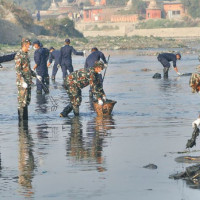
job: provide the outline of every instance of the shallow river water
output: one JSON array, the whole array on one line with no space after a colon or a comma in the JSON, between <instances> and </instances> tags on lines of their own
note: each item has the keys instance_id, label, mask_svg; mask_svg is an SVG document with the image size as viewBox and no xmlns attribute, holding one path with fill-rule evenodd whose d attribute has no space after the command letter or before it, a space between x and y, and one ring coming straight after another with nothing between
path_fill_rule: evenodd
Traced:
<instances>
[{"instance_id":1,"label":"shallow river water","mask_svg":"<svg viewBox=\"0 0 200 200\"><path fill-rule=\"evenodd\" d=\"M175 158L181 155L177 152L186 151L185 146L192 133L191 123L199 115L200 99L200 94L192 94L188 84L189 77L177 77L173 69L169 73L169 80L160 79L156 80L151 78L155 72L162 72L162 68L155 56L137 56L132 51L117 52L104 52L111 55L104 83L104 89L108 98L117 101L112 116L105 118L97 117L90 105L88 88L83 89L83 100L80 110L80 117L74 117L71 113L68 118L59 118L59 114L68 102L68 97L62 85L61 72L58 72L56 82L50 84L50 95L36 96L36 86L32 90L32 99L29 109L29 122L27 127L18 128L17 103L17 93L15 81L14 62L4 64L4 69L0 71L0 95L1 99L0 110L0 149L1 159L0 182L0 200L15 200L32 199L39 200L52 199L61 200L65 199L74 200L135 200L191 200L198 199L200 195L200 190L192 187L183 180L175 180L169 179L169 175L183 171L192 164L175 162ZM194 72L198 64L197 55L183 55L183 59L177 63L181 72ZM183 155L197 156L200 154L200 142L197 138L197 145L189 152ZM84 62L84 57L73 57L74 66L76 70L82 67ZM149 163L155 164L159 167L155 170L142 168ZM52 109L51 96L58 105L57 110ZM141 71L144 67L153 70L147 72Z\"/></svg>"}]
</instances>

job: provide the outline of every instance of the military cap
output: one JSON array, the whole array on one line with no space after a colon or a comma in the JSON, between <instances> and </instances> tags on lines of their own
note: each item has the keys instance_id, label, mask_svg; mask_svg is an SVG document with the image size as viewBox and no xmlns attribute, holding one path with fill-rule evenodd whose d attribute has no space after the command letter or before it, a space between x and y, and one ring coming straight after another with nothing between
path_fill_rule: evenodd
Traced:
<instances>
[{"instance_id":1,"label":"military cap","mask_svg":"<svg viewBox=\"0 0 200 200\"><path fill-rule=\"evenodd\" d=\"M66 44L67 43L70 43L70 39L65 39Z\"/></svg>"},{"instance_id":2,"label":"military cap","mask_svg":"<svg viewBox=\"0 0 200 200\"><path fill-rule=\"evenodd\" d=\"M103 62L101 61L96 61L94 65L94 69L96 67L101 67L103 70L105 67L105 66Z\"/></svg>"},{"instance_id":3,"label":"military cap","mask_svg":"<svg viewBox=\"0 0 200 200\"><path fill-rule=\"evenodd\" d=\"M30 43L31 45L31 40L28 38L22 38L21 42L21 46L22 45L26 43Z\"/></svg>"},{"instance_id":4,"label":"military cap","mask_svg":"<svg viewBox=\"0 0 200 200\"><path fill-rule=\"evenodd\" d=\"M31 44L31 40L28 38L22 38L21 42L30 42Z\"/></svg>"}]
</instances>

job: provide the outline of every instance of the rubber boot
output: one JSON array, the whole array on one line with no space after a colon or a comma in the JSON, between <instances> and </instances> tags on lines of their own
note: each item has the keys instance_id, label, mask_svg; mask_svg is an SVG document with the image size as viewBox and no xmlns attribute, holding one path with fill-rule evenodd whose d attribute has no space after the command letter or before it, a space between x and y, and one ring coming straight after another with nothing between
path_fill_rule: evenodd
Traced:
<instances>
[{"instance_id":1,"label":"rubber boot","mask_svg":"<svg viewBox=\"0 0 200 200\"><path fill-rule=\"evenodd\" d=\"M167 79L168 78L168 74L169 68L168 67L164 67L163 72L163 78Z\"/></svg>"},{"instance_id":2,"label":"rubber boot","mask_svg":"<svg viewBox=\"0 0 200 200\"><path fill-rule=\"evenodd\" d=\"M49 86L49 76L48 76L44 78L44 84L47 84L45 85Z\"/></svg>"},{"instance_id":3,"label":"rubber boot","mask_svg":"<svg viewBox=\"0 0 200 200\"><path fill-rule=\"evenodd\" d=\"M73 108L71 104L69 104L69 105L65 107L63 111L60 113L60 117L67 117L67 115L71 112Z\"/></svg>"},{"instance_id":4,"label":"rubber boot","mask_svg":"<svg viewBox=\"0 0 200 200\"><path fill-rule=\"evenodd\" d=\"M26 107L28 106L24 107L23 114L23 120L28 120L28 107Z\"/></svg>"},{"instance_id":5,"label":"rubber boot","mask_svg":"<svg viewBox=\"0 0 200 200\"><path fill-rule=\"evenodd\" d=\"M42 91L41 90L37 90L36 93L38 94L42 94Z\"/></svg>"},{"instance_id":6,"label":"rubber boot","mask_svg":"<svg viewBox=\"0 0 200 200\"><path fill-rule=\"evenodd\" d=\"M23 108L18 108L18 118L19 122L23 121Z\"/></svg>"},{"instance_id":7,"label":"rubber boot","mask_svg":"<svg viewBox=\"0 0 200 200\"><path fill-rule=\"evenodd\" d=\"M75 116L79 116L79 106L75 106L74 105L73 110Z\"/></svg>"},{"instance_id":8,"label":"rubber boot","mask_svg":"<svg viewBox=\"0 0 200 200\"><path fill-rule=\"evenodd\" d=\"M18 108L18 116L19 122L23 121L28 120L28 107L26 106L27 107Z\"/></svg>"}]
</instances>

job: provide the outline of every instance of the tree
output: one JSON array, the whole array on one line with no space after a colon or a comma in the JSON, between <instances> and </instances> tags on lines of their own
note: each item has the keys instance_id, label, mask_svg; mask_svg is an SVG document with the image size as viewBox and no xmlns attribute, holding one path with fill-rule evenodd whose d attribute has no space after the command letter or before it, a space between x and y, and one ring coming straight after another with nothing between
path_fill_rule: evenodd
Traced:
<instances>
[{"instance_id":1,"label":"tree","mask_svg":"<svg viewBox=\"0 0 200 200\"><path fill-rule=\"evenodd\" d=\"M126 3L129 1L127 0L107 0L107 5L119 6L123 6L127 4Z\"/></svg>"},{"instance_id":2,"label":"tree","mask_svg":"<svg viewBox=\"0 0 200 200\"><path fill-rule=\"evenodd\" d=\"M182 2L187 10L189 15L193 17L194 18L200 18L200 1L198 0L182 0Z\"/></svg>"},{"instance_id":3,"label":"tree","mask_svg":"<svg viewBox=\"0 0 200 200\"><path fill-rule=\"evenodd\" d=\"M146 2L145 2L141 0L133 0L133 5L132 10L133 8L134 13L141 15L141 14L145 14L146 12L147 5Z\"/></svg>"}]
</instances>

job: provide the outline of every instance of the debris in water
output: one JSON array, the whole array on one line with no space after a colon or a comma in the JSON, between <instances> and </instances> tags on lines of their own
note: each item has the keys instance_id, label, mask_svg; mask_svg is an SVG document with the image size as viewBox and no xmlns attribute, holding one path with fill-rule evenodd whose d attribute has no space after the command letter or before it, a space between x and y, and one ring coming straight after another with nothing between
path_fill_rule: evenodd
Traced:
<instances>
[{"instance_id":1,"label":"debris in water","mask_svg":"<svg viewBox=\"0 0 200 200\"><path fill-rule=\"evenodd\" d=\"M142 70L141 68L141 71L148 72L148 71L152 71L152 70L147 68L143 68Z\"/></svg>"},{"instance_id":2,"label":"debris in water","mask_svg":"<svg viewBox=\"0 0 200 200\"><path fill-rule=\"evenodd\" d=\"M199 128L198 130L196 123L195 126L194 130L192 134L192 138L187 141L186 148L192 148L195 144L196 146L196 139L199 134Z\"/></svg>"},{"instance_id":3,"label":"debris in water","mask_svg":"<svg viewBox=\"0 0 200 200\"><path fill-rule=\"evenodd\" d=\"M161 79L161 74L159 73L155 73L152 78L157 79Z\"/></svg>"},{"instance_id":4,"label":"debris in water","mask_svg":"<svg viewBox=\"0 0 200 200\"><path fill-rule=\"evenodd\" d=\"M157 165L153 164L149 164L145 166L143 166L143 168L152 169L157 169L158 168Z\"/></svg>"},{"instance_id":5,"label":"debris in water","mask_svg":"<svg viewBox=\"0 0 200 200\"><path fill-rule=\"evenodd\" d=\"M174 179L182 179L187 180L196 185L199 185L200 183L200 164L196 164L198 165L192 165L194 166L187 167L185 172L178 173L170 175L169 178Z\"/></svg>"}]
</instances>

